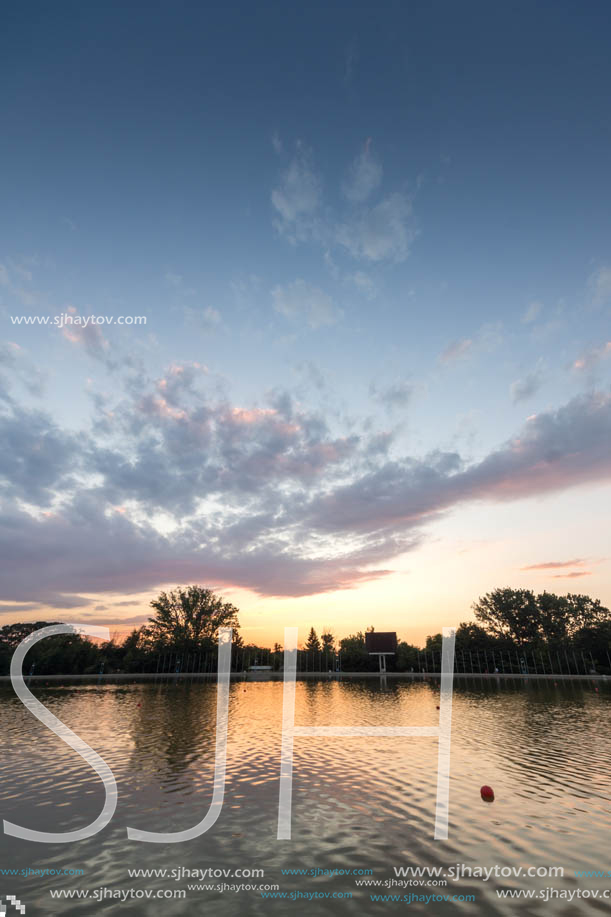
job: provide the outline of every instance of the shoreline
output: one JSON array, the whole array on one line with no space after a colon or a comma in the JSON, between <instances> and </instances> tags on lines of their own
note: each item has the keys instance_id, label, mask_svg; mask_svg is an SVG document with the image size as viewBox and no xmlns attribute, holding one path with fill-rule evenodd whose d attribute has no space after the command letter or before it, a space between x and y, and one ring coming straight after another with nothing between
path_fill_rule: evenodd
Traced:
<instances>
[{"instance_id":1,"label":"shoreline","mask_svg":"<svg viewBox=\"0 0 611 917\"><path fill-rule=\"evenodd\" d=\"M175 680L184 680L188 679L205 681L216 680L217 673L116 673L105 674L23 675L24 681L87 681L91 682ZM453 673L453 679L475 678L486 680L513 680L584 681L595 680L604 682L611 677L604 674L552 674L468 673ZM425 679L440 679L441 675L437 672L410 673L398 672L387 672L382 675L378 672L347 672L335 673L313 672L296 672L297 680L341 680L345 678L404 679L420 680ZM283 671L272 673L259 673L255 672L231 673L231 681L248 682L275 681L283 681ZM11 682L10 675L0 676L0 682Z\"/></svg>"}]
</instances>

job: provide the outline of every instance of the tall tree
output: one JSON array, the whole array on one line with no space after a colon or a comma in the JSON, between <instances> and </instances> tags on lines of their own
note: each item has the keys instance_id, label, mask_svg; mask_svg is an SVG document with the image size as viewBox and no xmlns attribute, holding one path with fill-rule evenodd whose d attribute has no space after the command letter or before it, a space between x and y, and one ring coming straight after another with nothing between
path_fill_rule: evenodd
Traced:
<instances>
[{"instance_id":1,"label":"tall tree","mask_svg":"<svg viewBox=\"0 0 611 917\"><path fill-rule=\"evenodd\" d=\"M500 637L509 637L520 644L535 642L540 634L540 611L535 597L532 591L523 589L499 588L482 597L472 606L476 619L483 624L488 631Z\"/></svg>"},{"instance_id":2,"label":"tall tree","mask_svg":"<svg viewBox=\"0 0 611 917\"><path fill-rule=\"evenodd\" d=\"M335 637L330 631L326 630L321 634L321 644L323 652L326 652L330 653L334 652L335 642Z\"/></svg>"},{"instance_id":3,"label":"tall tree","mask_svg":"<svg viewBox=\"0 0 611 917\"><path fill-rule=\"evenodd\" d=\"M219 627L233 627L235 631L239 627L237 607L227 602L207 588L196 585L185 587L179 587L168 593L163 592L150 603L156 612L145 629L146 634L151 642L158 646L170 646L181 652L205 649L213 646L217 642Z\"/></svg>"},{"instance_id":4,"label":"tall tree","mask_svg":"<svg viewBox=\"0 0 611 917\"><path fill-rule=\"evenodd\" d=\"M540 616L540 630L545 641L549 643L555 643L564 641L569 637L570 621L570 609L566 598L545 591L538 595L536 600Z\"/></svg>"},{"instance_id":5,"label":"tall tree","mask_svg":"<svg viewBox=\"0 0 611 917\"><path fill-rule=\"evenodd\" d=\"M569 609L568 618L568 625L569 637L584 628L596 628L611 620L611 612L597 599L593 599L587 595L569 594L565 597Z\"/></svg>"},{"instance_id":6,"label":"tall tree","mask_svg":"<svg viewBox=\"0 0 611 917\"><path fill-rule=\"evenodd\" d=\"M342 662L342 669L345 671L365 671L373 668L373 663L377 668L378 664L377 659L369 656L366 650L365 637L362 631L340 639L340 650Z\"/></svg>"},{"instance_id":7,"label":"tall tree","mask_svg":"<svg viewBox=\"0 0 611 917\"><path fill-rule=\"evenodd\" d=\"M308 637L305 644L305 651L313 651L320 652L320 642L316 632L313 626L310 630Z\"/></svg>"},{"instance_id":8,"label":"tall tree","mask_svg":"<svg viewBox=\"0 0 611 917\"><path fill-rule=\"evenodd\" d=\"M598 627L611 619L611 612L598 601L585 595L571 594L560 596L545 591L536 597L531 590L495 589L481 598L473 606L475 617L490 635L500 638L508 638L520 644L555 643L571 640L578 632Z\"/></svg>"},{"instance_id":9,"label":"tall tree","mask_svg":"<svg viewBox=\"0 0 611 917\"><path fill-rule=\"evenodd\" d=\"M20 622L9 625L4 625L0 630L0 647L5 647L13 651L28 635L41 628L55 625L60 622Z\"/></svg>"}]
</instances>

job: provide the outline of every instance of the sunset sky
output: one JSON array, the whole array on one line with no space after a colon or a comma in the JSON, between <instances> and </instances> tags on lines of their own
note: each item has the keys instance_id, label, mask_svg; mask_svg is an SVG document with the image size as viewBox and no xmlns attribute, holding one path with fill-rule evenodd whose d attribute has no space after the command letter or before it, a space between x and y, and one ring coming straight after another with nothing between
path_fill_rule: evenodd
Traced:
<instances>
[{"instance_id":1,"label":"sunset sky","mask_svg":"<svg viewBox=\"0 0 611 917\"><path fill-rule=\"evenodd\" d=\"M497 585L587 593L611 605L609 526L611 466L611 240L609 3L592 1L585 5L544 2L233 4L227 9L196 3L8 4L0 36L1 213L0 230L0 624L26 620L82 621L124 632L148 618L147 605L160 589L193 582L213 587L238 605L245 641L281 642L284 625L330 627L339 637L372 624L414 642L470 617L471 602ZM145 324L112 324L120 316L147 318ZM48 324L18 324L20 316L48 318Z\"/></svg>"}]
</instances>

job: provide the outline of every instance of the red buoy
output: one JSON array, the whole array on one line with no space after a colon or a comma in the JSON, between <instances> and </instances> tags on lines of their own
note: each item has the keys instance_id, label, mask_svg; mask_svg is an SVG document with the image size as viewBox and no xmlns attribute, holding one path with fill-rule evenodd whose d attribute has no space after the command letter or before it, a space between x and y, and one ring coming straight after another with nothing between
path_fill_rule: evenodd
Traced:
<instances>
[{"instance_id":1,"label":"red buoy","mask_svg":"<svg viewBox=\"0 0 611 917\"><path fill-rule=\"evenodd\" d=\"M495 798L493 789L487 785L482 786L480 791L482 799L488 802L492 802Z\"/></svg>"}]
</instances>

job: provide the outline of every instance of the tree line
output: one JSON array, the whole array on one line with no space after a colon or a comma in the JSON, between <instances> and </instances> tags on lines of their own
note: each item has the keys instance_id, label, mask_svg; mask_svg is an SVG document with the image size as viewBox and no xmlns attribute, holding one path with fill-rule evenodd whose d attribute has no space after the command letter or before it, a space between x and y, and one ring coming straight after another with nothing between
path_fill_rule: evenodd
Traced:
<instances>
[{"instance_id":1,"label":"tree line","mask_svg":"<svg viewBox=\"0 0 611 917\"><path fill-rule=\"evenodd\" d=\"M283 665L282 647L277 643L270 647L245 644L239 632L238 608L207 588L194 585L163 592L151 602L152 612L148 622L121 640L95 641L76 635L58 635L39 642L27 654L25 674L59 674L215 672L218 634L220 627L233 627L232 667L240 672L254 665L267 665L278 671ZM546 592L536 595L531 590L499 588L479 598L472 608L476 622L463 622L457 627L455 667L458 671L495 672L560 672L572 674L594 671L611 674L611 612L596 599L576 594L561 596ZM298 671L378 671L378 659L368 655L362 630L338 640L327 627L319 636L313 626L298 653ZM440 671L442 634L428 635L424 648L399 640L396 655L387 659L387 670L401 672ZM7 625L0 629L0 674L8 674L12 654L17 645L33 631L57 622L32 622Z\"/></svg>"}]
</instances>

